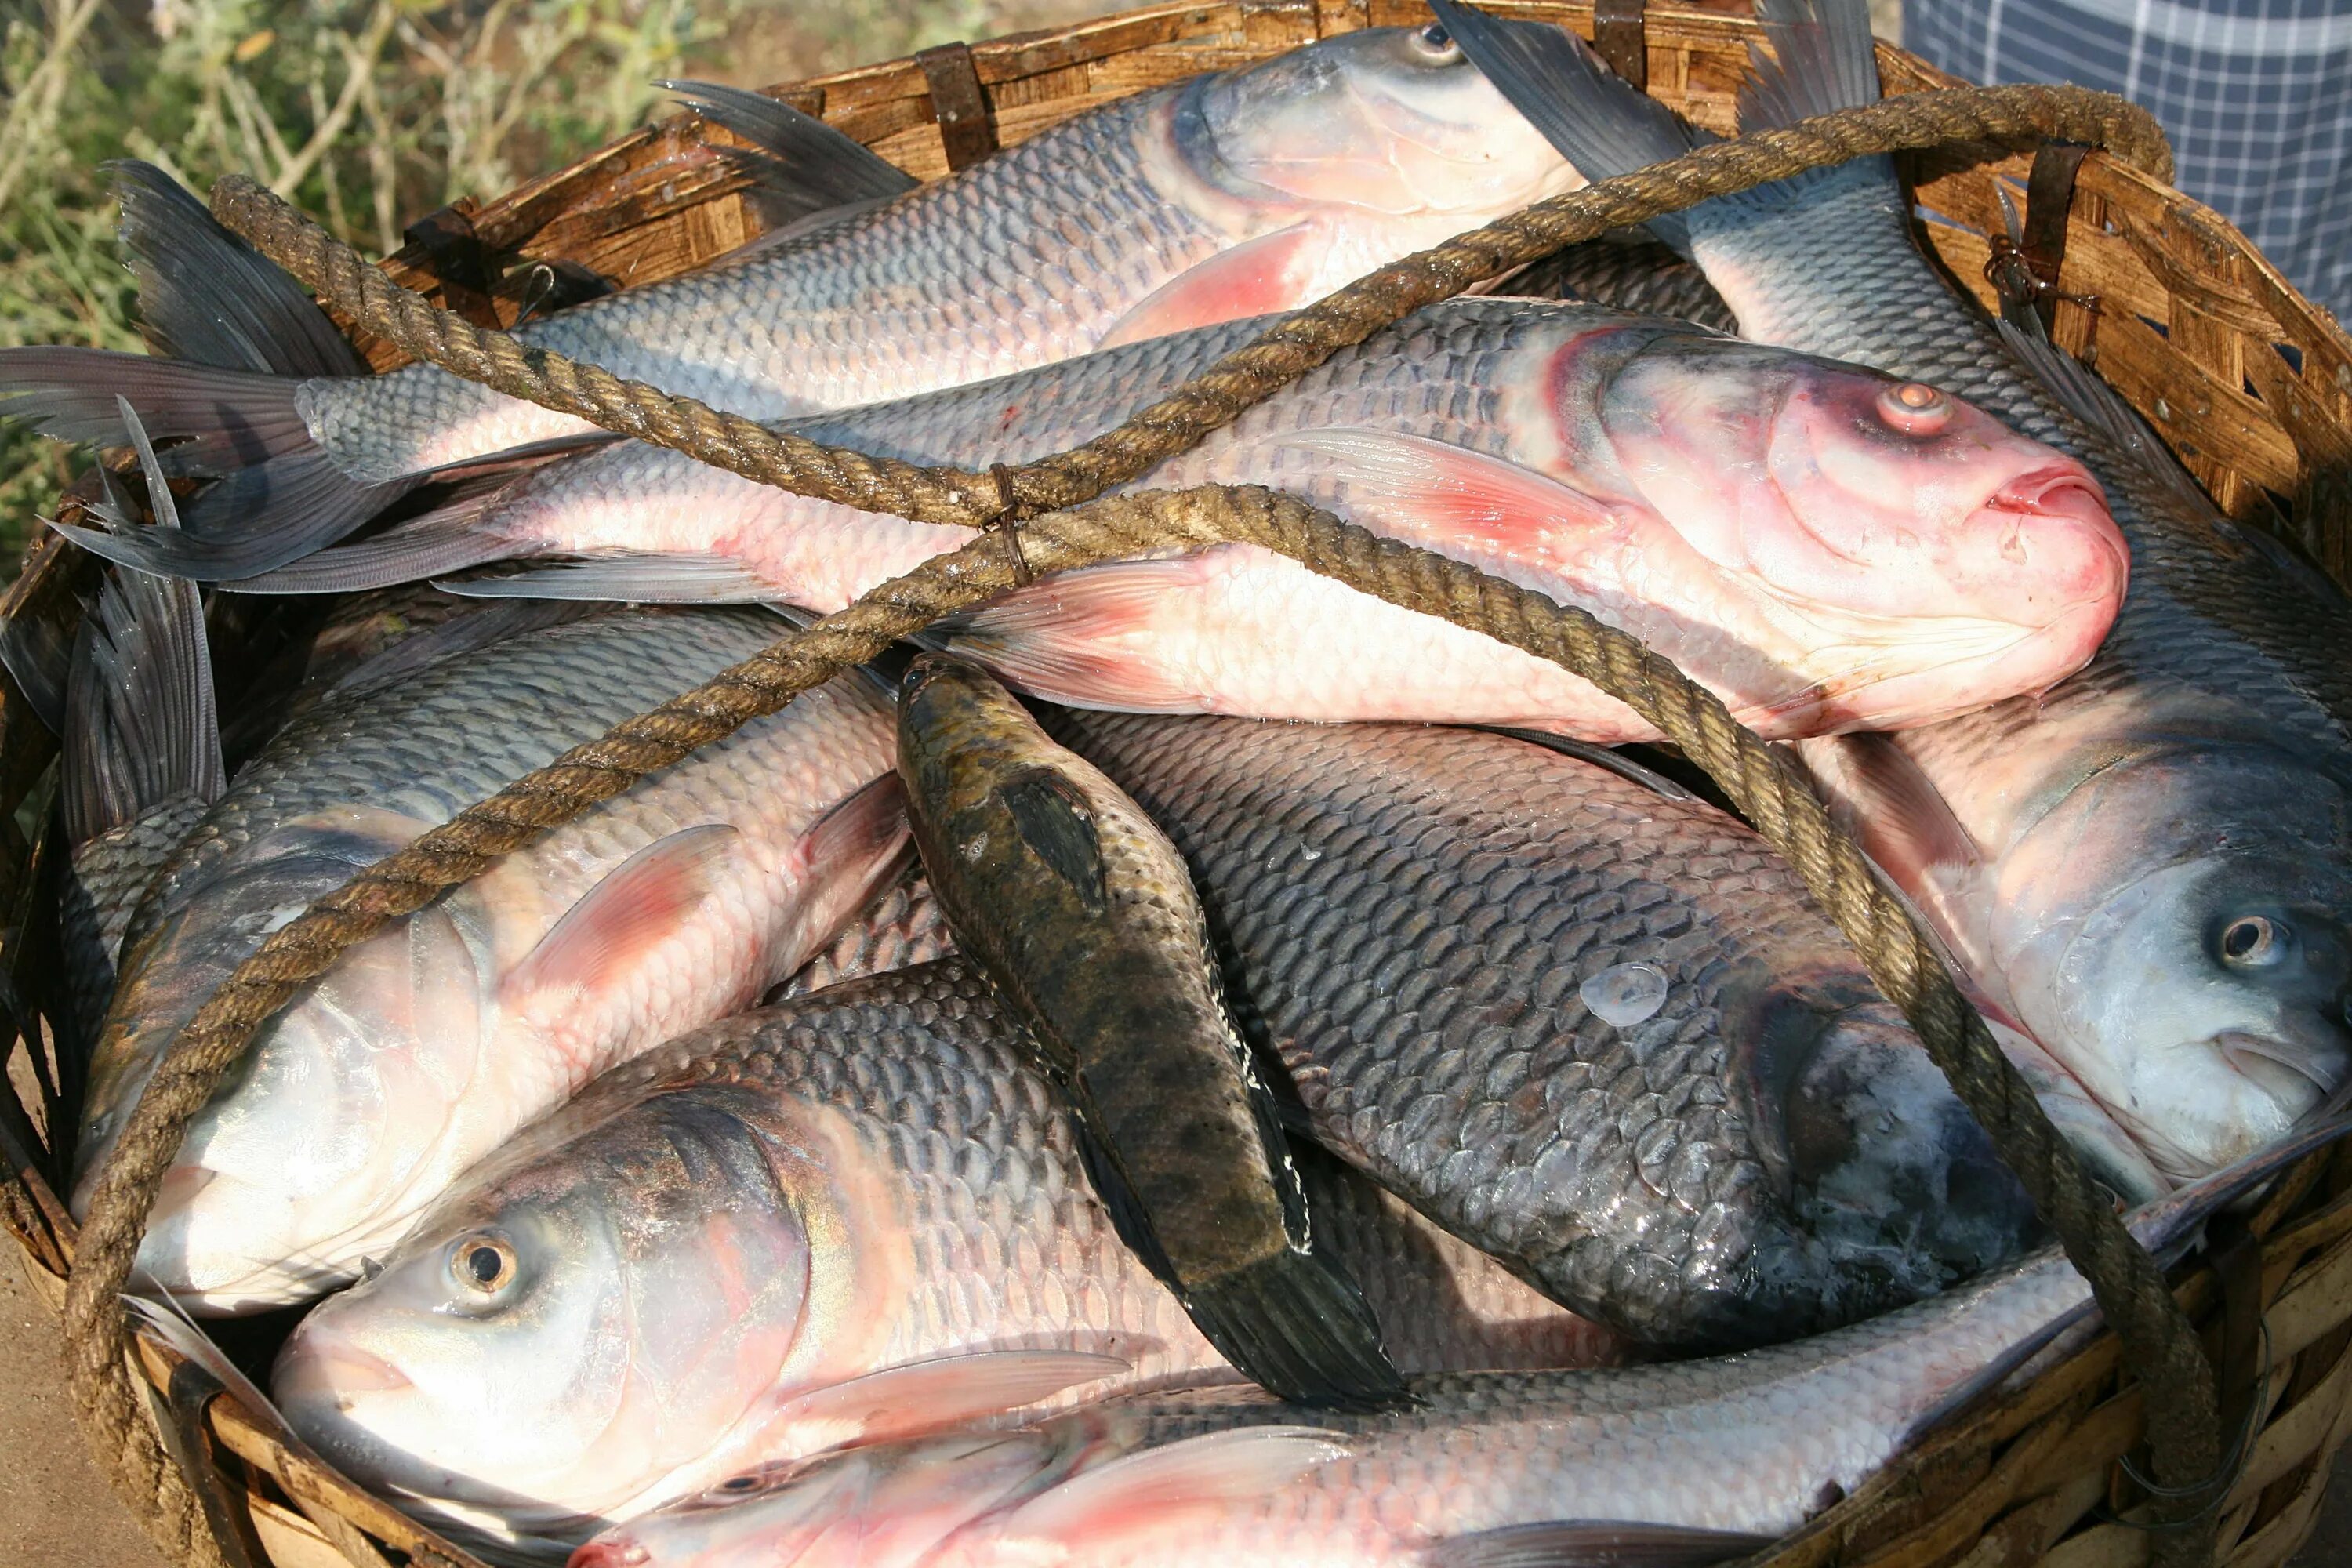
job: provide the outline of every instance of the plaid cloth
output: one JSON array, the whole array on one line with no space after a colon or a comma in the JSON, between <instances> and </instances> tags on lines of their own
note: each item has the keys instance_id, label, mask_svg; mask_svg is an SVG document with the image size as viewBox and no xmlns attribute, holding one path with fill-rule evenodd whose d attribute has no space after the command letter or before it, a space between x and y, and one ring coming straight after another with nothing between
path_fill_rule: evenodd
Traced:
<instances>
[{"instance_id":1,"label":"plaid cloth","mask_svg":"<svg viewBox=\"0 0 2352 1568\"><path fill-rule=\"evenodd\" d=\"M1952 75L1989 83L2068 81L2117 92L2147 107L2164 125L2177 152L2179 188L2228 216L2309 299L2352 322L2352 0L1905 0L1904 46Z\"/></svg>"}]
</instances>

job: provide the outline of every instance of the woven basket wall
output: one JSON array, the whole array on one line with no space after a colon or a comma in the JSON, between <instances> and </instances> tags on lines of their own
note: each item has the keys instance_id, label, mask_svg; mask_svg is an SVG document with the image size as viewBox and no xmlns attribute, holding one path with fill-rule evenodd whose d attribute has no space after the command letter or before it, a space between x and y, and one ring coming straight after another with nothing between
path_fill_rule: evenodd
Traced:
<instances>
[{"instance_id":1,"label":"woven basket wall","mask_svg":"<svg viewBox=\"0 0 2352 1568\"><path fill-rule=\"evenodd\" d=\"M2139 407L2231 516L2285 534L2339 579L2352 574L2352 342L2211 210L2096 154L2082 163L2066 214L2055 334ZM2103 1337L2000 1400L1969 1412L1759 1561L1774 1567L2128 1568L2146 1560L2147 1537L2107 1518L2134 1500L2116 1463L2139 1441L2137 1394L2118 1384L2115 1342ZM2352 1151L2307 1163L2182 1289L2221 1371L2225 1420L2249 1432L2242 1478L2223 1505L2222 1561L2233 1568L2279 1568L2310 1533L2332 1458L2352 1429ZM1356 27L1426 22L1420 0L1246 0L1238 4L1172 5L882 64L772 89L928 179L1108 100ZM483 322L510 323L562 263L625 287L654 281L708 261L755 235L761 226L714 129L682 115L501 197L435 214L385 266L394 278ZM26 826L48 822L55 742L9 690L0 694L0 965L9 1092L0 1095L0 1211L38 1289L59 1302L72 1244L49 1128L70 1125L77 1092L45 1044L57 997L57 834L28 838ZM140 1358L168 1437L197 1482L233 1563L278 1568L386 1563L379 1544L420 1562L474 1562L331 1472L277 1447L236 1400L163 1347L142 1340ZM1703 125L1728 132L1754 25L1723 11L1652 8L1635 26L1651 90ZM1913 161L1929 242L1957 279L1992 303L1986 270L2000 181L2022 198L2029 163L1952 150ZM0 611L69 620L95 575L91 558L45 536ZM1918 90L1948 79L1901 51L1881 47L1888 91ZM1496 11L1593 30L1589 5L1486 0ZM366 345L379 369L396 362L383 345Z\"/></svg>"}]
</instances>

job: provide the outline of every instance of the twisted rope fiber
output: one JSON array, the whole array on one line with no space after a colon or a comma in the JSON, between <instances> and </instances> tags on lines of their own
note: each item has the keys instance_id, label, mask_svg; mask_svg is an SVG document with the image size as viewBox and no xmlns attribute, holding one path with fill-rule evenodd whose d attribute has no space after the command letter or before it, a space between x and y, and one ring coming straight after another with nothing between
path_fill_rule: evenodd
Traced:
<instances>
[{"instance_id":1,"label":"twisted rope fiber","mask_svg":"<svg viewBox=\"0 0 2352 1568\"><path fill-rule=\"evenodd\" d=\"M1108 500L1027 530L1032 563L1046 572L1177 542L1252 540L1393 602L1483 630L1586 676L1683 743L1797 867L2020 1174L2144 1369L2159 1473L2192 1482L2210 1469L2212 1376L2153 1264L2116 1222L1908 920L1797 778L1713 699L1632 638L1462 563L1370 535L1298 502L1255 489L1208 490ZM184 1031L149 1085L94 1194L67 1309L74 1385L100 1456L175 1557L212 1561L193 1501L155 1447L121 1362L127 1330L119 1303L147 1210L186 1125L262 1022L349 945L470 877L502 854L946 612L980 602L1010 585L1011 567L993 541L941 558L501 792L328 896L247 961ZM2159 132L2119 101L2070 89L2005 89L1901 99L1769 134L1777 142L1812 137L1811 144L1739 167L1735 142L1559 199L1450 246L1374 274L1261 339L1136 420L1082 449L1011 472L1020 510L1124 482L1341 347L1486 275L1590 235L1855 154L1957 139L2022 144L2046 135L2124 144L2152 168L2169 170ZM1013 509L962 470L919 468L800 442L469 326L399 289L247 183L226 182L215 192L218 215L372 331L453 371L789 489L930 521L980 523ZM1970 100L1979 114L1910 113L1941 98Z\"/></svg>"}]
</instances>

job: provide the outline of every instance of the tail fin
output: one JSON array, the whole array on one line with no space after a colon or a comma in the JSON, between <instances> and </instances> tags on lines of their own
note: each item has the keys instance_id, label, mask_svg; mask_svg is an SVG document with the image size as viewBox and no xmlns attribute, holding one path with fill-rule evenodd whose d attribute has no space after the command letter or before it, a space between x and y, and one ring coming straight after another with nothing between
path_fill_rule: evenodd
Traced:
<instances>
[{"instance_id":1,"label":"tail fin","mask_svg":"<svg viewBox=\"0 0 2352 1568\"><path fill-rule=\"evenodd\" d=\"M1867 0L1759 0L1758 12L1773 48L1769 56L1754 44L1749 47L1751 76L1738 98L1738 121L1743 132L1777 128L1834 110L1876 103L1882 95ZM1820 168L1757 188L1727 201L1750 206L1779 208L1811 198L1825 182L1858 178L1857 170L1892 185L1895 180L1891 159L1879 154Z\"/></svg>"},{"instance_id":2,"label":"tail fin","mask_svg":"<svg viewBox=\"0 0 2352 1568\"><path fill-rule=\"evenodd\" d=\"M214 220L203 203L164 172L144 162L124 161L111 165L121 214L119 238L137 279L142 331L153 353L196 363L289 377L349 376L363 374L366 368L333 323L296 280Z\"/></svg>"},{"instance_id":3,"label":"tail fin","mask_svg":"<svg viewBox=\"0 0 2352 1568\"><path fill-rule=\"evenodd\" d=\"M760 152L738 155L770 198L771 221L784 222L820 212L892 198L916 187L919 182L834 126L766 94L718 84L684 80L659 80L653 85L675 94L691 110L755 145Z\"/></svg>"},{"instance_id":4,"label":"tail fin","mask_svg":"<svg viewBox=\"0 0 2352 1568\"><path fill-rule=\"evenodd\" d=\"M1578 37L1559 26L1496 18L1455 0L1429 0L1435 16L1499 92L1590 182L1621 175L1676 157L1714 138L1619 77ZM1688 226L1679 214L1651 221L1651 232L1679 251L1688 253Z\"/></svg>"},{"instance_id":5,"label":"tail fin","mask_svg":"<svg viewBox=\"0 0 2352 1568\"><path fill-rule=\"evenodd\" d=\"M1770 55L1750 45L1751 78L1738 95L1738 119L1744 131L1787 126L1807 118L1877 102L1882 94L1867 0L1759 0L1757 9L1773 49Z\"/></svg>"},{"instance_id":6,"label":"tail fin","mask_svg":"<svg viewBox=\"0 0 2352 1568\"><path fill-rule=\"evenodd\" d=\"M159 456L165 475L217 479L183 508L184 531L66 531L95 552L140 570L204 580L252 575L303 556L349 533L409 487L410 480L372 486L349 479L316 444L297 404L302 380L360 371L357 357L299 285L212 220L194 197L149 164L125 163L118 171L124 246L141 282L142 315L151 344L188 357L175 360L65 347L0 349L0 417L18 417L57 439L104 445L117 437L115 399L126 396L142 414L152 437L171 444Z\"/></svg>"},{"instance_id":7,"label":"tail fin","mask_svg":"<svg viewBox=\"0 0 2352 1568\"><path fill-rule=\"evenodd\" d=\"M62 795L68 837L78 844L138 818L163 801L185 795L207 802L219 798L226 783L201 596L192 584L119 568L107 575L94 612L82 625L67 685ZM157 531L179 531L173 498L149 437L126 401L119 408L144 472ZM98 511L114 531L140 531L119 495Z\"/></svg>"}]
</instances>

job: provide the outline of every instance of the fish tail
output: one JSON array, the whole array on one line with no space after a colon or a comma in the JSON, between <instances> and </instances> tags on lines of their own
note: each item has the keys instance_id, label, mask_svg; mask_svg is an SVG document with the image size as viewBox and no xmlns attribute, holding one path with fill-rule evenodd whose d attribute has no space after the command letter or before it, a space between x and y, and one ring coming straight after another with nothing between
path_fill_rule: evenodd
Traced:
<instances>
[{"instance_id":1,"label":"fish tail","mask_svg":"<svg viewBox=\"0 0 2352 1568\"><path fill-rule=\"evenodd\" d=\"M153 354L196 363L295 378L361 375L367 369L341 331L297 280L216 222L202 202L159 167L128 159L110 165L120 211L119 239L137 280L142 331Z\"/></svg>"},{"instance_id":2,"label":"fish tail","mask_svg":"<svg viewBox=\"0 0 2352 1568\"><path fill-rule=\"evenodd\" d=\"M1402 1378L1382 1349L1380 1323L1355 1280L1337 1263L1310 1250L1288 1247L1207 1281L1188 1282L1181 1294L1186 1311L1205 1337L1244 1373L1286 1401L1314 1407L1351 1411L1395 1410L1412 1403Z\"/></svg>"},{"instance_id":3,"label":"fish tail","mask_svg":"<svg viewBox=\"0 0 2352 1568\"><path fill-rule=\"evenodd\" d=\"M78 844L139 818L166 801L188 795L209 804L222 794L226 779L203 608L196 588L184 581L120 568L107 574L93 613L79 628L67 679L61 783L68 836ZM144 473L156 521L152 530L134 526L119 495L97 510L113 534L179 532L173 498L148 435L125 403L120 411Z\"/></svg>"},{"instance_id":4,"label":"fish tail","mask_svg":"<svg viewBox=\"0 0 2352 1568\"><path fill-rule=\"evenodd\" d=\"M1757 9L1772 47L1769 54L1755 44L1749 46L1750 77L1737 97L1738 122L1744 133L1788 126L1806 119L1878 101L1882 94L1867 0L1760 0ZM1881 154L1816 169L1725 200L1735 205L1773 211L1816 199L1826 187L1865 182L1884 184L1899 198L1892 160Z\"/></svg>"},{"instance_id":5,"label":"fish tail","mask_svg":"<svg viewBox=\"0 0 2352 1568\"><path fill-rule=\"evenodd\" d=\"M1589 182L1615 177L1682 155L1712 137L1616 75L1582 40L1560 26L1497 18L1454 0L1431 0L1435 16L1494 86ZM1661 240L1688 256L1689 230L1685 214L1653 219L1647 227Z\"/></svg>"},{"instance_id":6,"label":"fish tail","mask_svg":"<svg viewBox=\"0 0 2352 1568\"><path fill-rule=\"evenodd\" d=\"M194 196L150 164L117 165L124 246L140 282L142 322L157 357L68 347L0 349L0 417L16 417L60 440L103 446L120 441L117 397L127 399L164 447L158 456L164 474L216 480L182 506L184 531L68 531L78 542L121 564L160 574L209 581L256 574L332 543L383 509L412 481L372 485L348 478L318 444L299 407L298 395L308 379L356 374L362 367L329 320L294 280L216 224Z\"/></svg>"}]
</instances>

